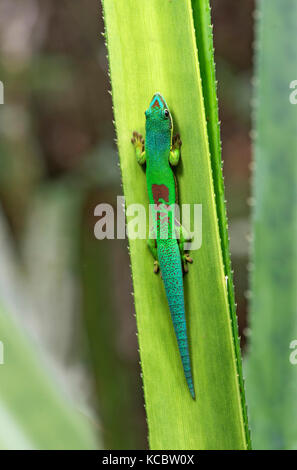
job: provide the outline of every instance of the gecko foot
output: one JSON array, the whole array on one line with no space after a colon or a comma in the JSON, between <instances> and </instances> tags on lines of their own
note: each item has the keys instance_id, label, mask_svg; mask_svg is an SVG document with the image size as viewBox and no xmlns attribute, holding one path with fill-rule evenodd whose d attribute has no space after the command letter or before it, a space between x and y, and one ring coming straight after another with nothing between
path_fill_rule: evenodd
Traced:
<instances>
[{"instance_id":1,"label":"gecko foot","mask_svg":"<svg viewBox=\"0 0 297 470\"><path fill-rule=\"evenodd\" d=\"M142 152L144 151L144 139L141 134L137 133L139 132L134 131L132 136L131 141L135 148L139 148L141 153Z\"/></svg>"},{"instance_id":2,"label":"gecko foot","mask_svg":"<svg viewBox=\"0 0 297 470\"><path fill-rule=\"evenodd\" d=\"M193 263L193 259L190 257L188 253L184 253L182 257L183 267L183 269L184 273L188 273L188 263L192 264Z\"/></svg>"},{"instance_id":3,"label":"gecko foot","mask_svg":"<svg viewBox=\"0 0 297 470\"><path fill-rule=\"evenodd\" d=\"M156 259L154 262L154 272L156 275L159 271L159 267L160 269L159 264L159 263Z\"/></svg>"},{"instance_id":4,"label":"gecko foot","mask_svg":"<svg viewBox=\"0 0 297 470\"><path fill-rule=\"evenodd\" d=\"M180 148L182 144L182 140L181 142L180 136L181 135L177 134L173 136L172 141L172 150L179 149L180 149Z\"/></svg>"}]
</instances>

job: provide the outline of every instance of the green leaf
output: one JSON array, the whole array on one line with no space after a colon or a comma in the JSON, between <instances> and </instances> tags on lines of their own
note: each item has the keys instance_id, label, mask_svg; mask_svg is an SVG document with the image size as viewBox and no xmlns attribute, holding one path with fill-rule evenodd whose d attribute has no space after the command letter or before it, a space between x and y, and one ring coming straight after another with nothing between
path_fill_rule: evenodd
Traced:
<instances>
[{"instance_id":1,"label":"green leaf","mask_svg":"<svg viewBox=\"0 0 297 470\"><path fill-rule=\"evenodd\" d=\"M42 359L42 355L34 343L30 343L15 320L0 305L0 322L1 340L4 351L4 360L0 367L1 388L0 393L0 414L1 418L0 445L1 449L88 449L96 447L95 434L93 427L83 415L71 405L59 390L59 385L51 376L50 370Z\"/></svg>"},{"instance_id":2,"label":"green leaf","mask_svg":"<svg viewBox=\"0 0 297 470\"><path fill-rule=\"evenodd\" d=\"M133 322L133 318L127 318L129 311L126 306L119 317L118 311L115 278L129 277L129 259L126 251L126 240L115 245L114 240L97 240L94 236L93 220L89 218L98 201L109 201L116 206L115 193L107 190L97 189L89 197L85 205L85 218L81 226L81 264L84 323L86 329L94 380L95 384L102 431L102 438L105 449L140 449L144 447L146 440L142 427L142 421L138 419L142 412L142 391L140 383L138 360L137 353L130 357L124 347L119 347L119 338L123 330L123 325L130 330L128 321ZM127 265L121 267L120 274L116 274L118 258ZM121 292L131 283L125 282L120 285ZM126 298L121 295L120 299L121 303ZM128 347L133 348L135 339ZM126 296L131 294L127 291Z\"/></svg>"},{"instance_id":3,"label":"green leaf","mask_svg":"<svg viewBox=\"0 0 297 470\"><path fill-rule=\"evenodd\" d=\"M197 399L193 402L186 385L164 290L160 277L154 275L152 259L144 240L130 240L130 246L139 342L151 449L246 449L249 444L243 394L235 315L230 307L231 277L226 286L224 261L229 257L227 245L220 238L220 231L225 237L224 207L219 213L215 196L221 184L220 152L210 158L209 139L215 138L207 128L191 1L152 0L148 2L127 0L103 0L107 36L114 108L124 192L127 205L134 203L148 204L145 175L137 163L130 140L134 129L144 134L144 112L156 90L163 94L174 116L174 132L179 131L182 139L182 163L177 170L180 204L203 204L203 239L201 249L192 252L194 263L184 280L188 330L190 341L190 351ZM209 27L208 2L201 10L205 27ZM218 133L217 115L215 110L211 120L214 132ZM203 80L210 80L204 68L214 66L212 61L204 65ZM217 141L212 143L211 150L219 148L219 138L217 133ZM211 37L203 37L211 47ZM212 168L214 159L218 159L216 167ZM206 109L211 112L211 100ZM197 42L200 48L198 31Z\"/></svg>"},{"instance_id":4,"label":"green leaf","mask_svg":"<svg viewBox=\"0 0 297 470\"><path fill-rule=\"evenodd\" d=\"M291 82L297 79L297 45L296 41L297 7L296 1L263 0L257 2L256 52L255 107L253 124L255 137L254 146L255 171L253 178L253 196L255 203L253 211L253 229L254 235L252 259L254 266L251 277L252 297L250 309L251 345L246 367L248 400L255 447L259 449L297 449L297 406L296 402L297 382L297 366L290 362L290 355L294 363L296 344L290 347L292 341L297 340L297 299L296 295L297 281L297 253L296 249L297 229L296 195L297 179L297 135L296 131L297 113L297 106L290 102L290 95L295 91L290 86Z\"/></svg>"},{"instance_id":5,"label":"green leaf","mask_svg":"<svg viewBox=\"0 0 297 470\"><path fill-rule=\"evenodd\" d=\"M227 215L226 213L224 183L222 169L220 129L216 88L215 68L212 27L209 0L192 0L196 37L199 62L201 72L202 86L204 101L210 152L216 205L225 276L227 280L228 297L234 342L236 362L239 382L246 437L248 447L251 447L250 435L248 425L247 412L245 400L244 386L240 346L238 335L238 329L235 300L234 296L233 275L230 256Z\"/></svg>"},{"instance_id":6,"label":"green leaf","mask_svg":"<svg viewBox=\"0 0 297 470\"><path fill-rule=\"evenodd\" d=\"M56 370L46 357L44 344L42 348L32 333L32 316L28 315L29 306L28 297L30 291L25 289L26 284L22 276L24 272L20 268L10 242L9 234L0 209L0 247L3 254L0 269L0 420L0 449L97 449L97 432L95 423L81 411L69 397L59 379ZM50 276L43 269L39 258L39 290L44 290L44 282L49 281ZM44 216L47 222L40 227L37 223L35 229L41 236L41 231L49 221L48 212ZM43 311L50 307L43 304L42 326L49 330ZM61 319L57 319L55 326L55 334L61 333ZM36 256L32 258L32 263L43 255L40 250ZM39 328L39 340L42 335L45 340L44 330ZM41 240L35 237L36 246L40 247ZM55 239L55 249L61 240ZM56 314L53 310L55 303L52 302L52 315ZM49 242L53 242L54 238L46 238ZM50 243L43 250L48 251ZM41 284L40 276L44 277ZM30 302L31 309L34 302ZM35 301L40 298L36 295ZM67 313L65 307L63 313ZM60 259L64 256L60 254Z\"/></svg>"}]
</instances>

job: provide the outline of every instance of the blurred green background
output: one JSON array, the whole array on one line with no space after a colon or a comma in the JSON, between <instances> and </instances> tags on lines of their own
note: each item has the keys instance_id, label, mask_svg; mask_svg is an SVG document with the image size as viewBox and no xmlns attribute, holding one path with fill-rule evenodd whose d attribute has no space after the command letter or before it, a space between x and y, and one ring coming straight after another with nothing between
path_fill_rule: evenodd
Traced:
<instances>
[{"instance_id":1,"label":"blurred green background","mask_svg":"<svg viewBox=\"0 0 297 470\"><path fill-rule=\"evenodd\" d=\"M0 339L4 347L4 364L0 366L0 448L83 448L132 449L147 448L147 433L139 361L127 241L97 241L93 233L95 222L94 207L101 202L111 203L116 209L116 197L122 193L114 131L106 50L102 34L103 26L99 0L0 0L0 80L4 83L5 104L0 106L0 243L1 254L0 275ZM249 236L250 163L251 155L250 126L253 25L253 1L212 0L212 7L225 180L235 287L242 347L244 351L248 331L246 325Z\"/></svg>"}]
</instances>

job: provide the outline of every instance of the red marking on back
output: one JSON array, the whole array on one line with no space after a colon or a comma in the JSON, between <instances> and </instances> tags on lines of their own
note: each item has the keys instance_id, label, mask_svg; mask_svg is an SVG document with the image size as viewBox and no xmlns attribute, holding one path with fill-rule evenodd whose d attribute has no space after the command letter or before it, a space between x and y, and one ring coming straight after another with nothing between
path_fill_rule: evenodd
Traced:
<instances>
[{"instance_id":1,"label":"red marking on back","mask_svg":"<svg viewBox=\"0 0 297 470\"><path fill-rule=\"evenodd\" d=\"M162 217L162 227L164 224L165 228L169 223L168 211L165 209L169 207L169 190L167 186L163 184L160 185L156 184L152 184L152 190L154 202L158 209L157 210L157 223L160 224Z\"/></svg>"},{"instance_id":2,"label":"red marking on back","mask_svg":"<svg viewBox=\"0 0 297 470\"><path fill-rule=\"evenodd\" d=\"M160 108L160 105L158 100L157 98L152 106L152 108Z\"/></svg>"},{"instance_id":3,"label":"red marking on back","mask_svg":"<svg viewBox=\"0 0 297 470\"><path fill-rule=\"evenodd\" d=\"M159 205L159 199L163 199L164 202L168 204L169 202L169 190L167 186L163 184L160 185L156 184L152 184L152 189L153 197L155 204Z\"/></svg>"}]
</instances>

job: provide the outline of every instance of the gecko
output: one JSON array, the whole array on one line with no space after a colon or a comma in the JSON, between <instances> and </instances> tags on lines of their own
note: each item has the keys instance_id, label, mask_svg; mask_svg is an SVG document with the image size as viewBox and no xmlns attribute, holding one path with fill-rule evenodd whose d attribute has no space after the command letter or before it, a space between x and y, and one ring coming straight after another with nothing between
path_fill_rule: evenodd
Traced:
<instances>
[{"instance_id":1,"label":"gecko","mask_svg":"<svg viewBox=\"0 0 297 470\"><path fill-rule=\"evenodd\" d=\"M139 132L134 131L131 140L134 147L136 158L140 165L146 165L146 180L150 207L154 209L153 222L147 242L154 259L154 265L153 269L156 274L160 271L164 286L177 341L185 377L191 396L195 400L195 393L192 375L186 324L183 279L183 273L188 272L188 264L194 261L184 249L185 241L192 240L186 229L176 220L174 208L178 201L176 178L172 168L178 165L181 154L181 140L179 134L173 135L173 120L165 100L160 93L155 93L145 114L146 119L145 132L145 140Z\"/></svg>"}]
</instances>

